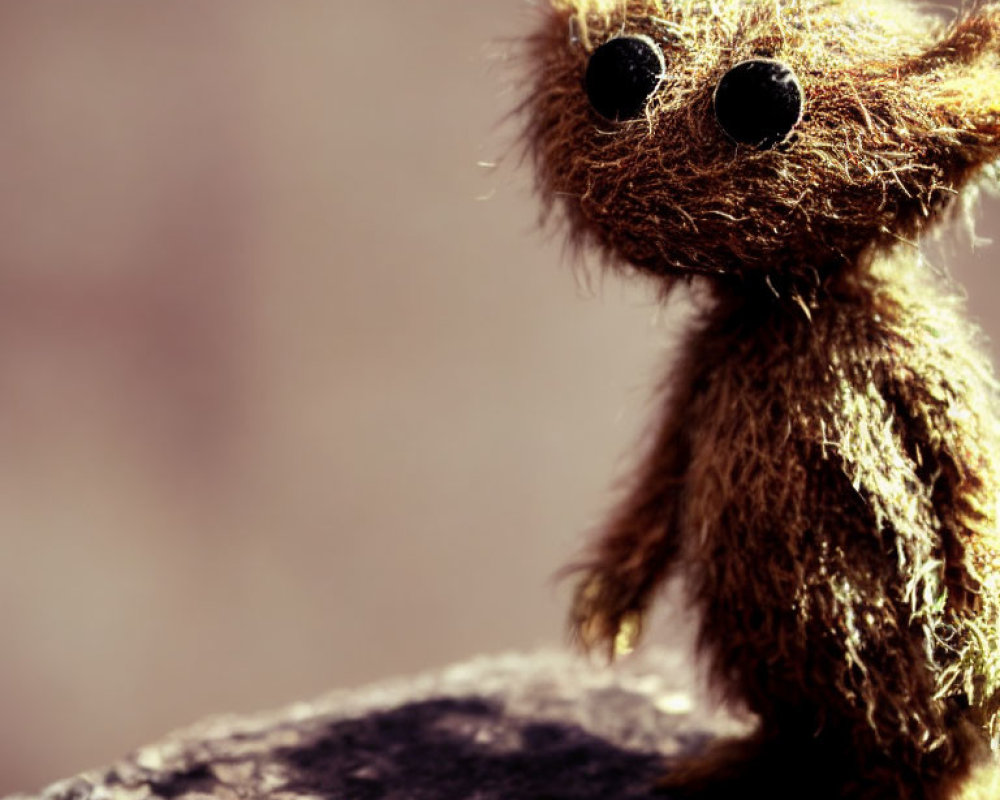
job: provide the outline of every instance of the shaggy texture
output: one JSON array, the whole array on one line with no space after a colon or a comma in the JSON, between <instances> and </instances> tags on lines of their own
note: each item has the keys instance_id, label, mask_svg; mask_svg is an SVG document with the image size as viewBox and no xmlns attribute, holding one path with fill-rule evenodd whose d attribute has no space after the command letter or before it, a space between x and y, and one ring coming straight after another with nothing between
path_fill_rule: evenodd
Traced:
<instances>
[{"instance_id":1,"label":"shaggy texture","mask_svg":"<svg viewBox=\"0 0 1000 800\"><path fill-rule=\"evenodd\" d=\"M1000 155L1000 5L981 4L947 25L889 0L741 2L555 0L527 50L531 84L524 104L525 136L545 205L563 215L572 243L594 245L613 263L637 268L668 292L680 278L697 282L708 299L663 392L662 412L622 504L583 562L570 626L584 645L624 651L635 638L656 589L671 572L683 576L689 601L701 614L700 648L719 694L761 716L756 735L675 770L666 783L678 792L741 784L775 796L922 800L1000 796L989 784L1000 739L1000 431L995 378L948 282L925 264L911 240L939 221ZM804 98L804 114L789 134L765 148L731 141L712 112L715 88L730 69L750 59L781 66L769 72L795 74ZM641 112L631 120L609 121L592 109L583 80L592 53L616 36L633 36L662 50L665 67Z\"/></svg>"},{"instance_id":2,"label":"shaggy texture","mask_svg":"<svg viewBox=\"0 0 1000 800\"><path fill-rule=\"evenodd\" d=\"M940 24L899 2L681 2L582 0L556 3L547 23L528 45L533 82L527 102L527 134L545 202L562 197L571 237L579 243L594 243L615 259L664 275L702 273L727 276L765 273L773 282L794 279L809 288L831 272L857 262L863 253L921 232L983 163L996 157L1000 84L996 71L997 10L991 7L942 31ZM750 58L776 59L793 66L806 95L805 118L789 141L775 149L760 152L736 146L721 130L712 111L713 90L729 67ZM598 45L619 34L648 36L661 47L667 63L661 84L640 118L619 126L597 117L580 87L589 56Z\"/></svg>"}]
</instances>

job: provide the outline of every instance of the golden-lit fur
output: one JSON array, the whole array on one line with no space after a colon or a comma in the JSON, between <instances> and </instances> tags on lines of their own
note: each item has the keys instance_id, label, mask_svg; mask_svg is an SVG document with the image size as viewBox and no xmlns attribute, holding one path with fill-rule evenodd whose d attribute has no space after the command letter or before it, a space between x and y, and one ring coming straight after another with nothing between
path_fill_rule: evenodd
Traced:
<instances>
[{"instance_id":1,"label":"golden-lit fur","mask_svg":"<svg viewBox=\"0 0 1000 800\"><path fill-rule=\"evenodd\" d=\"M624 500L583 562L570 625L584 645L621 649L638 633L655 591L670 574L680 574L701 621L699 642L715 688L761 717L751 740L722 743L696 761L674 765L664 782L674 796L727 797L737 789L759 789L768 797L927 800L997 797L995 755L1000 743L1000 418L993 374L945 279L933 273L912 244L1000 154L1000 5L981 4L946 24L900 1L554 0L528 50L531 86L524 105L526 138L545 205L565 218L571 241L653 277L666 293L679 279L698 280L713 297L664 385L661 415ZM778 60L795 71L805 96L804 116L786 141L767 151L733 143L713 117L713 89L730 67L751 57ZM660 45L667 72L639 118L617 124L593 112L582 84L589 56L600 44L622 34L642 34Z\"/></svg>"}]
</instances>

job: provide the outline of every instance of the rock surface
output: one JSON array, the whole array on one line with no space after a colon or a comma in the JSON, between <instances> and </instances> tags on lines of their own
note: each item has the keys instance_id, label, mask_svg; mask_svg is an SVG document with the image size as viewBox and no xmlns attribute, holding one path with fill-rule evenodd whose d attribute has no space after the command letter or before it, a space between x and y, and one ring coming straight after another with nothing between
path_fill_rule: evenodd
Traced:
<instances>
[{"instance_id":1,"label":"rock surface","mask_svg":"<svg viewBox=\"0 0 1000 800\"><path fill-rule=\"evenodd\" d=\"M662 757L702 747L712 736L739 731L741 725L732 719L704 712L685 655L664 649L653 649L612 668L592 665L572 654L547 651L534 654L482 657L433 673L332 694L273 713L213 718L138 750L117 764L57 783L35 796L41 800L195 800L269 797L278 800L633 800L654 796L653 783L662 769Z\"/></svg>"}]
</instances>

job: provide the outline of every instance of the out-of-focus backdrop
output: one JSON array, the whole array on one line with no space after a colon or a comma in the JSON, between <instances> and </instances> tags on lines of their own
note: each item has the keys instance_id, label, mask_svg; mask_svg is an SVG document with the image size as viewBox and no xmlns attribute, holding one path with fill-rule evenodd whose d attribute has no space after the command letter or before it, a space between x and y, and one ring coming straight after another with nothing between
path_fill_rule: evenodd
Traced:
<instances>
[{"instance_id":1,"label":"out-of-focus backdrop","mask_svg":"<svg viewBox=\"0 0 1000 800\"><path fill-rule=\"evenodd\" d=\"M660 337L650 326L654 306L615 281L588 296L561 255L560 243L538 234L528 178L511 163L496 171L480 166L511 151L511 129L500 124L516 103L504 42L531 27L534 11L522 2L349 3L343 0L177 2L5 0L0 6L0 724L0 796L92 766L210 712L257 709L486 652L561 642L564 592L551 578L607 503L609 482L638 423Z\"/></svg>"},{"instance_id":2,"label":"out-of-focus backdrop","mask_svg":"<svg viewBox=\"0 0 1000 800\"><path fill-rule=\"evenodd\" d=\"M28 789L103 761L211 712L251 710L487 652L561 642L565 589L551 579L609 503L611 482L642 422L657 363L665 359L669 334L645 293L611 279L586 292L562 257L559 242L537 233L528 177L511 163L497 171L480 166L510 152L511 129L499 124L516 102L504 43L531 28L535 9L515 0L349 3L344 0L176 2L4 0L0 10L0 637L0 793ZM998 293L992 257L964 257L957 266L987 324ZM1000 211L994 203L981 230L997 227Z\"/></svg>"}]
</instances>

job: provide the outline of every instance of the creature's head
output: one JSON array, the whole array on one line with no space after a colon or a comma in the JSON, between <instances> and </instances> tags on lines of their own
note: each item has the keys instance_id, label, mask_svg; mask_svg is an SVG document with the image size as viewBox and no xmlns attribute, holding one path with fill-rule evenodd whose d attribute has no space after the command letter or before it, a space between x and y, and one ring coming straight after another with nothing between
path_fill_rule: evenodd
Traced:
<instances>
[{"instance_id":1,"label":"creature's head","mask_svg":"<svg viewBox=\"0 0 1000 800\"><path fill-rule=\"evenodd\" d=\"M545 202L563 206L573 242L595 244L614 259L670 280L677 275L705 274L783 282L811 281L864 261L867 253L919 234L984 165L1000 157L1000 5L979 5L947 25L900 0L552 0L543 28L530 42L532 88L526 102L526 135Z\"/></svg>"}]
</instances>

